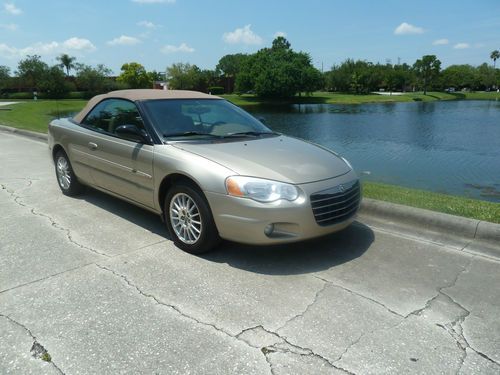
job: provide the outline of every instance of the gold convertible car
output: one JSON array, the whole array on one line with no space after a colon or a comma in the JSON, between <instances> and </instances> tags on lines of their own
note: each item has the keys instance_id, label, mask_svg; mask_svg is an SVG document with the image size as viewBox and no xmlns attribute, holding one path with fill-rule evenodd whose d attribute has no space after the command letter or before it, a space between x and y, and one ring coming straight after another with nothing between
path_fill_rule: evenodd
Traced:
<instances>
[{"instance_id":1,"label":"gold convertible car","mask_svg":"<svg viewBox=\"0 0 500 375\"><path fill-rule=\"evenodd\" d=\"M175 244L189 253L202 253L215 247L221 238L243 243L263 245L297 241L325 235L343 229L353 221L361 200L360 183L350 164L339 155L318 145L274 132L242 109L219 97L191 91L137 90L123 90L93 97L81 112L74 117L54 120L49 124L49 145L55 165L57 180L63 193L70 196L81 193L85 186L93 187L161 215Z\"/></svg>"}]
</instances>

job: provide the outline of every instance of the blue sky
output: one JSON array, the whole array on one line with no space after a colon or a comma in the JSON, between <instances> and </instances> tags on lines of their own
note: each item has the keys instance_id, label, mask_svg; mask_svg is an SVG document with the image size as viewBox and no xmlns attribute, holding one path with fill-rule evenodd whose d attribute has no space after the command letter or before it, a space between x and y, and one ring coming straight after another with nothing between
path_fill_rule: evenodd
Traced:
<instances>
[{"instance_id":1,"label":"blue sky","mask_svg":"<svg viewBox=\"0 0 500 375\"><path fill-rule=\"evenodd\" d=\"M58 54L67 53L76 57L77 61L93 65L103 63L117 73L124 62L139 61L149 70L165 71L166 66L176 62L189 62L203 68L213 69L222 55L241 52L250 53L270 45L275 35L285 35L294 49L309 52L316 67L328 70L331 66L348 58L363 59L374 62L406 62L411 64L424 54L436 54L445 66L462 63L477 65L486 62L490 63L489 55L492 50L500 48L500 0L453 1L355 0L348 1L324 0L290 1L280 0L214 0L208 1L194 0L0 0L0 65L7 65L14 71L19 60L28 54L39 54L48 64L55 64Z\"/></svg>"}]
</instances>

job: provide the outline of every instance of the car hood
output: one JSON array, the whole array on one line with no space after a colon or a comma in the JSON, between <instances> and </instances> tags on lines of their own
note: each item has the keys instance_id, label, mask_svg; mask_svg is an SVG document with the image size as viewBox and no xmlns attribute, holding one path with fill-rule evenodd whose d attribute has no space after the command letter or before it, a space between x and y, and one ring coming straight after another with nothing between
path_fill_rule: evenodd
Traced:
<instances>
[{"instance_id":1,"label":"car hood","mask_svg":"<svg viewBox=\"0 0 500 375\"><path fill-rule=\"evenodd\" d=\"M171 144L175 147L199 155L224 166L241 175L258 177L296 184L308 183L335 177L346 173L351 170L344 161L334 153L316 145L297 139L285 136L253 139L244 139L240 141L217 141L208 143L188 142L176 142Z\"/></svg>"}]
</instances>

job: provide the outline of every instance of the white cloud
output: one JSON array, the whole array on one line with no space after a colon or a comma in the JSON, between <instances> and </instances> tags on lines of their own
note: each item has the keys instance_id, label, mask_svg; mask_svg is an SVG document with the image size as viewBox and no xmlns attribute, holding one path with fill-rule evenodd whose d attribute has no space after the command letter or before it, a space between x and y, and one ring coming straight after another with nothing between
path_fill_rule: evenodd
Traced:
<instances>
[{"instance_id":1,"label":"white cloud","mask_svg":"<svg viewBox=\"0 0 500 375\"><path fill-rule=\"evenodd\" d=\"M2 29L10 31L16 31L18 29L18 25L16 24L11 23L9 24L0 24L0 29Z\"/></svg>"},{"instance_id":2,"label":"white cloud","mask_svg":"<svg viewBox=\"0 0 500 375\"><path fill-rule=\"evenodd\" d=\"M71 37L73 38L68 39L62 43L63 47L69 50L88 51L92 51L96 49L96 47L87 39L75 37Z\"/></svg>"},{"instance_id":3,"label":"white cloud","mask_svg":"<svg viewBox=\"0 0 500 375\"><path fill-rule=\"evenodd\" d=\"M465 49L470 48L470 45L467 43L458 43L453 46L454 49Z\"/></svg>"},{"instance_id":4,"label":"white cloud","mask_svg":"<svg viewBox=\"0 0 500 375\"><path fill-rule=\"evenodd\" d=\"M143 20L145 21L138 22L137 25L140 26L150 29L153 29L161 27L161 25L154 24L154 23L149 21Z\"/></svg>"},{"instance_id":5,"label":"white cloud","mask_svg":"<svg viewBox=\"0 0 500 375\"><path fill-rule=\"evenodd\" d=\"M137 38L129 36L123 35L121 35L121 36L107 42L108 45L113 45L111 46L118 45L135 45L141 43L141 41Z\"/></svg>"},{"instance_id":6,"label":"white cloud","mask_svg":"<svg viewBox=\"0 0 500 375\"><path fill-rule=\"evenodd\" d=\"M443 39L438 39L433 42L432 44L435 45L445 45L449 44L449 40L445 38L441 38Z\"/></svg>"},{"instance_id":7,"label":"white cloud","mask_svg":"<svg viewBox=\"0 0 500 375\"><path fill-rule=\"evenodd\" d=\"M286 39L287 35L286 33L281 31L277 31L274 35L273 37L275 38L280 37L285 37Z\"/></svg>"},{"instance_id":8,"label":"white cloud","mask_svg":"<svg viewBox=\"0 0 500 375\"><path fill-rule=\"evenodd\" d=\"M394 34L397 35L419 34L422 34L424 31L424 29L420 27L415 26L405 22L403 22L394 30Z\"/></svg>"},{"instance_id":9,"label":"white cloud","mask_svg":"<svg viewBox=\"0 0 500 375\"><path fill-rule=\"evenodd\" d=\"M13 47L11 47L3 43L0 43L0 56L7 58L12 58L17 57L17 53L18 53L17 49Z\"/></svg>"},{"instance_id":10,"label":"white cloud","mask_svg":"<svg viewBox=\"0 0 500 375\"><path fill-rule=\"evenodd\" d=\"M4 10L8 13L14 15L18 15L22 14L22 10L16 7L15 4L11 3L5 3L4 6Z\"/></svg>"},{"instance_id":11,"label":"white cloud","mask_svg":"<svg viewBox=\"0 0 500 375\"><path fill-rule=\"evenodd\" d=\"M226 43L233 44L249 44L257 45L262 43L262 38L251 30L251 25L249 24L242 28L238 28L231 32L223 33L223 39Z\"/></svg>"},{"instance_id":12,"label":"white cloud","mask_svg":"<svg viewBox=\"0 0 500 375\"><path fill-rule=\"evenodd\" d=\"M18 50L19 54L22 56L27 55L31 55L35 54L44 55L56 53L58 48L61 45L57 42L53 41L52 42L46 43L38 42L32 45Z\"/></svg>"},{"instance_id":13,"label":"white cloud","mask_svg":"<svg viewBox=\"0 0 500 375\"><path fill-rule=\"evenodd\" d=\"M132 2L142 4L153 4L170 3L175 3L176 0L132 0Z\"/></svg>"},{"instance_id":14,"label":"white cloud","mask_svg":"<svg viewBox=\"0 0 500 375\"><path fill-rule=\"evenodd\" d=\"M0 44L0 56L8 58L23 58L27 55L33 55L35 54L45 56L54 56L61 53L90 52L97 48L87 39L73 37L62 42L53 41L45 43L40 42L21 48L12 47L5 44Z\"/></svg>"},{"instance_id":15,"label":"white cloud","mask_svg":"<svg viewBox=\"0 0 500 375\"><path fill-rule=\"evenodd\" d=\"M170 45L165 45L165 46L161 48L161 52L166 54L180 52L187 53L191 53L195 51L195 49L191 47L189 47L186 43L182 43L178 46Z\"/></svg>"}]
</instances>

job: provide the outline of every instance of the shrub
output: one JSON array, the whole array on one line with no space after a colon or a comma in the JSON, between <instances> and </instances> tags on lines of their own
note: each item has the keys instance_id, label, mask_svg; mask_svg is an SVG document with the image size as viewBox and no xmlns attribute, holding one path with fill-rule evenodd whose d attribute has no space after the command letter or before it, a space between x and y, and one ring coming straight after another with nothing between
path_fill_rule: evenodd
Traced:
<instances>
[{"instance_id":1,"label":"shrub","mask_svg":"<svg viewBox=\"0 0 500 375\"><path fill-rule=\"evenodd\" d=\"M208 92L212 94L217 95L224 94L225 91L223 87L219 86L211 86L213 87L208 87Z\"/></svg>"},{"instance_id":2,"label":"shrub","mask_svg":"<svg viewBox=\"0 0 500 375\"><path fill-rule=\"evenodd\" d=\"M72 91L67 94L67 98L70 99L88 99L90 95L87 92L83 91Z\"/></svg>"},{"instance_id":3,"label":"shrub","mask_svg":"<svg viewBox=\"0 0 500 375\"><path fill-rule=\"evenodd\" d=\"M33 99L33 93L31 92L15 92L17 93L13 93L9 94L9 99L15 99L19 100L26 99ZM39 99L43 96L39 91L37 96L38 98Z\"/></svg>"}]
</instances>

